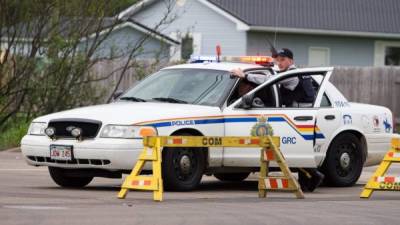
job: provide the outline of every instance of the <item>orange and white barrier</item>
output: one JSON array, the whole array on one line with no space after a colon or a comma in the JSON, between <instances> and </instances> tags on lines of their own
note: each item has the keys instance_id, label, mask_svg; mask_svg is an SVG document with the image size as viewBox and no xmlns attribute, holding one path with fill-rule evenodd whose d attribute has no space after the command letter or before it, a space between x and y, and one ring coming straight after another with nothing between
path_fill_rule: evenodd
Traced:
<instances>
[{"instance_id":1,"label":"orange and white barrier","mask_svg":"<svg viewBox=\"0 0 400 225\"><path fill-rule=\"evenodd\" d=\"M260 160L260 174L258 186L259 190L259 197L266 197L267 191L286 191L293 192L297 198L304 198L304 195L297 180L293 176L289 168L288 167L284 158L278 147L279 146L272 145L271 146L262 150ZM280 168L282 175L280 176L269 176L269 163L274 160Z\"/></svg>"},{"instance_id":2,"label":"orange and white barrier","mask_svg":"<svg viewBox=\"0 0 400 225\"><path fill-rule=\"evenodd\" d=\"M362 198L370 198L374 191L400 191L400 176L387 176L385 175L392 163L400 163L400 137L398 138L393 138L392 141L391 149L389 150L373 175L365 186L360 196Z\"/></svg>"},{"instance_id":3,"label":"orange and white barrier","mask_svg":"<svg viewBox=\"0 0 400 225\"><path fill-rule=\"evenodd\" d=\"M267 178L269 179L264 179L265 184L266 188L271 189L282 189L289 188L289 180L285 178Z\"/></svg>"},{"instance_id":4,"label":"orange and white barrier","mask_svg":"<svg viewBox=\"0 0 400 225\"><path fill-rule=\"evenodd\" d=\"M259 184L259 197L266 197L266 190L278 191L282 190L295 192L298 198L305 198L297 182L292 175L279 149L280 137L263 136L257 137L216 137L210 136L206 137L200 136L148 136L143 139L144 148L139 158L130 175L125 178L117 198L125 198L127 194L128 190L144 190L153 191L153 199L156 201L163 201L163 182L161 176L161 147L171 147L168 149L173 149L173 147L227 147L262 148L260 158L261 166ZM283 172L284 176L280 177L268 177L268 161L276 161ZM149 176L140 175L143 168L146 162L152 162L153 174Z\"/></svg>"}]
</instances>

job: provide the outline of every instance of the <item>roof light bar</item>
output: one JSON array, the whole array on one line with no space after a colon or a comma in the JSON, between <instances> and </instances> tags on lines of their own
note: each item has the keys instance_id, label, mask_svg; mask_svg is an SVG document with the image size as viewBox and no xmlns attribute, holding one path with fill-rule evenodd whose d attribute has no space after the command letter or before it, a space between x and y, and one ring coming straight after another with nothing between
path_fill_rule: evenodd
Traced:
<instances>
[{"instance_id":1,"label":"roof light bar","mask_svg":"<svg viewBox=\"0 0 400 225\"><path fill-rule=\"evenodd\" d=\"M216 56L210 56L192 55L190 58L189 62L192 63L197 63L218 62L222 61L227 62L233 62L252 63L267 66L273 66L274 59L270 56L226 56L222 57Z\"/></svg>"},{"instance_id":2,"label":"roof light bar","mask_svg":"<svg viewBox=\"0 0 400 225\"><path fill-rule=\"evenodd\" d=\"M241 62L251 63L262 64L266 64L273 63L273 58L269 56L241 56L240 59Z\"/></svg>"},{"instance_id":3,"label":"roof light bar","mask_svg":"<svg viewBox=\"0 0 400 225\"><path fill-rule=\"evenodd\" d=\"M212 62L216 62L218 61L217 56L204 56L192 55L190 58L189 62L192 63L197 63Z\"/></svg>"}]
</instances>

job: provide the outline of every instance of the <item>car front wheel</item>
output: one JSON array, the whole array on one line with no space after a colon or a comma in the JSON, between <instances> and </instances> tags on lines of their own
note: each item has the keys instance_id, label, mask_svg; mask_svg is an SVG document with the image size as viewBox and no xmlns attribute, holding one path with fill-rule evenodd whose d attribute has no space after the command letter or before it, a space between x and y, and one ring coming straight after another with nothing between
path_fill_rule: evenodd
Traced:
<instances>
[{"instance_id":1,"label":"car front wheel","mask_svg":"<svg viewBox=\"0 0 400 225\"><path fill-rule=\"evenodd\" d=\"M62 187L74 188L78 188L83 187L87 185L93 180L93 176L82 177L70 176L72 175L68 174L68 170L66 169L54 167L48 167L49 172L51 177L55 183Z\"/></svg>"},{"instance_id":2,"label":"car front wheel","mask_svg":"<svg viewBox=\"0 0 400 225\"><path fill-rule=\"evenodd\" d=\"M200 182L204 171L206 162L205 158L206 150L203 148L196 148L180 147L178 148L165 148L162 153L163 157L162 164L162 174L165 187L166 190L179 191L188 191L192 190L196 188Z\"/></svg>"},{"instance_id":3,"label":"car front wheel","mask_svg":"<svg viewBox=\"0 0 400 225\"><path fill-rule=\"evenodd\" d=\"M341 134L334 139L329 148L327 154L326 158L322 167L322 170L325 176L325 183L330 186L342 187L351 186L355 184L359 178L361 174L363 166L364 161L363 160L362 149L360 141L355 135L348 133L344 133L346 134Z\"/></svg>"}]
</instances>

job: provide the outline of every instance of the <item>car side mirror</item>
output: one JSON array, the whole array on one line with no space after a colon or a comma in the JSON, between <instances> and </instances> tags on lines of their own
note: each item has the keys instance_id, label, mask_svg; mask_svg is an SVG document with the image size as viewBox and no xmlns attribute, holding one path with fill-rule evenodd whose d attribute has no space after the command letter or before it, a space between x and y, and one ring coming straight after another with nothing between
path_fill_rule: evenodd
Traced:
<instances>
[{"instance_id":1,"label":"car side mirror","mask_svg":"<svg viewBox=\"0 0 400 225\"><path fill-rule=\"evenodd\" d=\"M240 108L249 109L252 107L252 103L254 98L254 95L252 94L247 94L243 96L242 97L241 104L239 106Z\"/></svg>"},{"instance_id":2,"label":"car side mirror","mask_svg":"<svg viewBox=\"0 0 400 225\"><path fill-rule=\"evenodd\" d=\"M122 91L116 91L112 96L113 100L115 100L119 98L124 92Z\"/></svg>"}]
</instances>

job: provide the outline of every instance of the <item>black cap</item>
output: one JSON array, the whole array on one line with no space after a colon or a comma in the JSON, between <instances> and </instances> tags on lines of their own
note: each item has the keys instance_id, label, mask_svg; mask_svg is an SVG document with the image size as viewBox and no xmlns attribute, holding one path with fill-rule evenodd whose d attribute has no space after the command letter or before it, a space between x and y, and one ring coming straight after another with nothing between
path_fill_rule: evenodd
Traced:
<instances>
[{"instance_id":1,"label":"black cap","mask_svg":"<svg viewBox=\"0 0 400 225\"><path fill-rule=\"evenodd\" d=\"M290 49L286 48L283 48L277 52L276 56L289 57L287 58L293 59L293 53Z\"/></svg>"}]
</instances>

